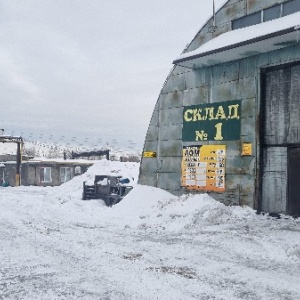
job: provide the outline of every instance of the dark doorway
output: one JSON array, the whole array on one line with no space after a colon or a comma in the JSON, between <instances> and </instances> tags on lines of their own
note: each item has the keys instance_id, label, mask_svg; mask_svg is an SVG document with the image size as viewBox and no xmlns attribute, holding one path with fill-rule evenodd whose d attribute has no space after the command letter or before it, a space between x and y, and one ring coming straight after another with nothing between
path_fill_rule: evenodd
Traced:
<instances>
[{"instance_id":1,"label":"dark doorway","mask_svg":"<svg viewBox=\"0 0 300 300\"><path fill-rule=\"evenodd\" d=\"M288 214L292 216L296 216L299 217L300 215L300 148L290 148L288 152L288 207Z\"/></svg>"},{"instance_id":2,"label":"dark doorway","mask_svg":"<svg viewBox=\"0 0 300 300\"><path fill-rule=\"evenodd\" d=\"M261 160L261 200L260 207L262 211L273 213L282 213L296 216L300 216L300 111L300 64L288 64L290 65L280 66L263 70L262 75L262 117Z\"/></svg>"}]
</instances>

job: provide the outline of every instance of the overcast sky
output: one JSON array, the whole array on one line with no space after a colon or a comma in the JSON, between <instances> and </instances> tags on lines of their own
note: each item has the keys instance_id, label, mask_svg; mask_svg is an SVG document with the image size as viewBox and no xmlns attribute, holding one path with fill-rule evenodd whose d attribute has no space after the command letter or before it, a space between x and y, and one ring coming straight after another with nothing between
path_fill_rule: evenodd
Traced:
<instances>
[{"instance_id":1,"label":"overcast sky","mask_svg":"<svg viewBox=\"0 0 300 300\"><path fill-rule=\"evenodd\" d=\"M4 128L6 134L22 135L27 138L67 137L80 138L91 136L96 139L110 139L118 140L122 134L128 139L142 146L151 115L164 81L172 67L172 62L182 51L212 14L212 0L126 0L16 0L12 1L0 0L0 128ZM220 5L225 0L216 0L216 6Z\"/></svg>"}]
</instances>

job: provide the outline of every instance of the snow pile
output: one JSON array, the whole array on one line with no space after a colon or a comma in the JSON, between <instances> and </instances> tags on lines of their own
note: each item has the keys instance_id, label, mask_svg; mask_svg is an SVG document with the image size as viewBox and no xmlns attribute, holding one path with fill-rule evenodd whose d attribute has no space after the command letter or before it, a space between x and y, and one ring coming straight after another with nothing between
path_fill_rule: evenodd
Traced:
<instances>
[{"instance_id":1,"label":"snow pile","mask_svg":"<svg viewBox=\"0 0 300 300\"><path fill-rule=\"evenodd\" d=\"M139 163L128 162L124 163L115 161L101 160L89 168L87 172L79 176L75 176L72 180L58 187L51 188L47 189L45 200L52 203L57 203L64 204L70 202L67 206L70 210L74 205L84 208L85 205L93 205L95 210L101 210L105 209L105 217L117 219L116 223L122 226L130 226L135 228L172 230L193 229L201 228L203 226L209 226L223 224L231 224L245 220L249 220L255 218L255 211L247 207L228 207L205 194L175 196L161 189L137 184L139 167ZM96 175L107 175L122 176L131 180L130 184L135 188L118 204L110 208L105 207L102 200L93 200L90 202L100 202L89 204L82 200L83 182L89 185L94 184L94 179Z\"/></svg>"},{"instance_id":2,"label":"snow pile","mask_svg":"<svg viewBox=\"0 0 300 300\"><path fill-rule=\"evenodd\" d=\"M196 229L205 226L224 224L233 224L237 222L253 220L256 216L255 211L248 207L229 207L215 200L207 194L189 195L184 195L177 197L163 190L152 187L137 185L135 189L122 200L119 204L112 207L112 214L117 218L125 222L125 227L129 223L134 224L139 228L145 228L149 229L153 228L160 229L169 230Z\"/></svg>"},{"instance_id":3,"label":"snow pile","mask_svg":"<svg viewBox=\"0 0 300 300\"><path fill-rule=\"evenodd\" d=\"M83 182L86 182L87 185L94 185L94 180L96 175L103 175L120 176L125 177L130 179L130 183L133 187L137 184L139 168L139 164L132 162L121 162L115 161L101 160L96 163L87 170L84 174L77 176L73 177L73 179L57 187L51 189L46 195L46 199L53 202L58 201L65 203L71 200L74 201L78 201L82 199L83 186Z\"/></svg>"}]
</instances>

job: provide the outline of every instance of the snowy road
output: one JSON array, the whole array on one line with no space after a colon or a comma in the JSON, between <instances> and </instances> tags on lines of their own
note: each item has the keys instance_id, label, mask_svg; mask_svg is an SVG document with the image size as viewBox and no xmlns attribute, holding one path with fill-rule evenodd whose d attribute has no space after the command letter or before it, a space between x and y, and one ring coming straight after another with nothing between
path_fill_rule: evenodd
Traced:
<instances>
[{"instance_id":1,"label":"snowy road","mask_svg":"<svg viewBox=\"0 0 300 300\"><path fill-rule=\"evenodd\" d=\"M300 221L287 218L279 220L256 215L253 211L247 208L228 208L204 196L201 203L196 203L199 199L191 197L169 198L164 194L157 206L143 210L133 205L138 197L159 198L162 193L148 187L137 187L130 197L111 209L96 201L69 200L56 188L20 187L19 188L0 188L0 299L104 299L108 300L151 299L249 299L253 300L272 299L300 300Z\"/></svg>"}]
</instances>

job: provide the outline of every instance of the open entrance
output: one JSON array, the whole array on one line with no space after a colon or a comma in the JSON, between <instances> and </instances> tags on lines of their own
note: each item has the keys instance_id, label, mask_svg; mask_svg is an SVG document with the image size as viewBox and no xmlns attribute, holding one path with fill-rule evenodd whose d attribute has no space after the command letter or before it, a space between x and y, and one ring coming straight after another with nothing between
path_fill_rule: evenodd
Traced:
<instances>
[{"instance_id":1,"label":"open entrance","mask_svg":"<svg viewBox=\"0 0 300 300\"><path fill-rule=\"evenodd\" d=\"M261 210L272 213L284 213L295 216L300 216L300 112L300 65L294 64L267 69L263 72L262 83L262 113L263 117L262 140L262 156L261 195Z\"/></svg>"},{"instance_id":2,"label":"open entrance","mask_svg":"<svg viewBox=\"0 0 300 300\"><path fill-rule=\"evenodd\" d=\"M297 216L300 217L300 148L291 148L289 149L288 158L288 205L287 210L289 215Z\"/></svg>"}]
</instances>

